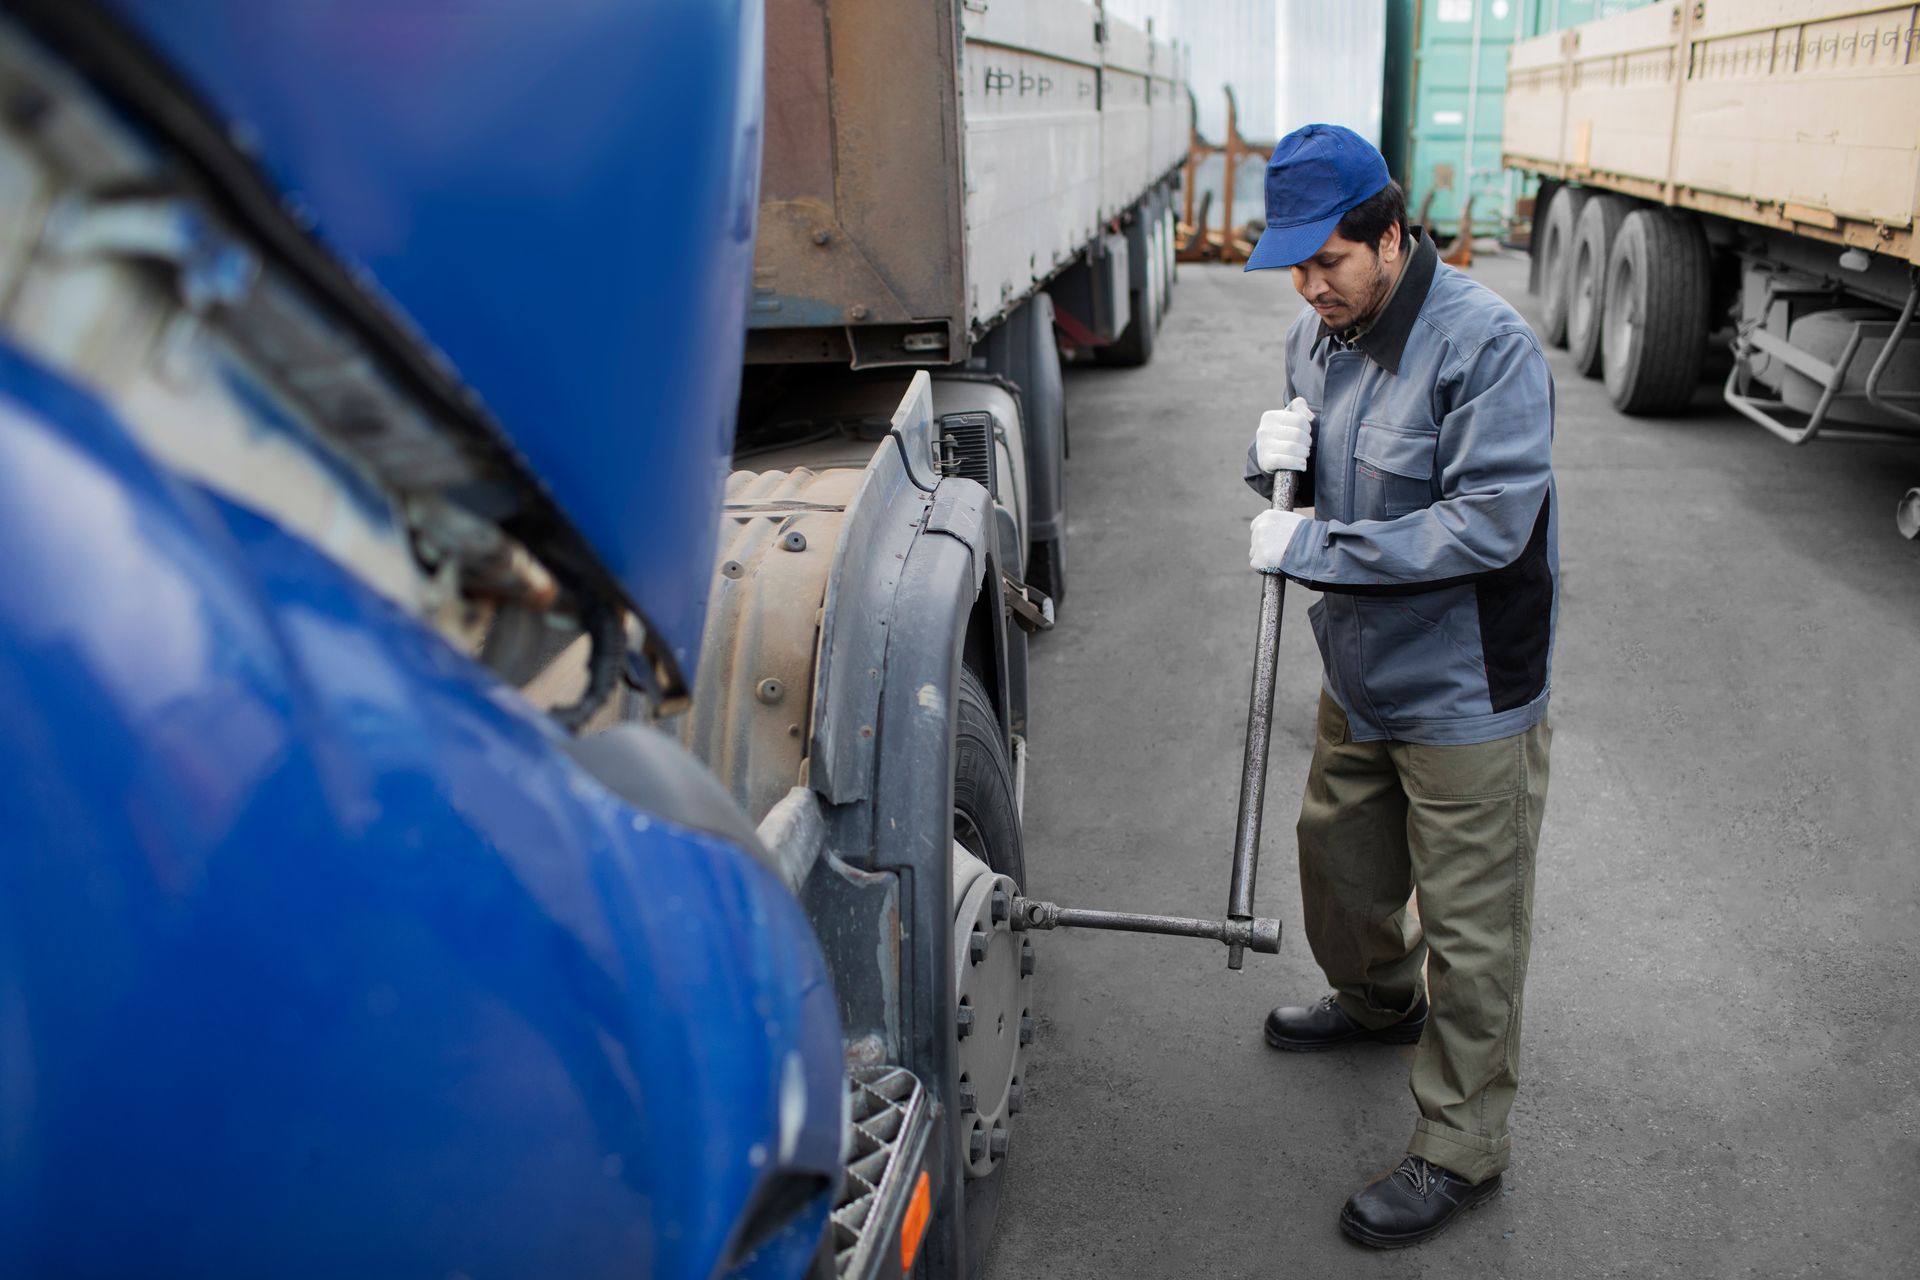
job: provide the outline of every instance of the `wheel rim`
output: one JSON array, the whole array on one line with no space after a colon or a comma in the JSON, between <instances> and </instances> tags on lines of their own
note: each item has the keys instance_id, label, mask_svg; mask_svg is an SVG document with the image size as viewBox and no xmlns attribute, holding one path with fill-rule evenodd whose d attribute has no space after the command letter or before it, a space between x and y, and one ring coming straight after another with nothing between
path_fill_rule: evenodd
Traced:
<instances>
[{"instance_id":1,"label":"wheel rim","mask_svg":"<svg viewBox=\"0 0 1920 1280\"><path fill-rule=\"evenodd\" d=\"M1574 285L1571 302L1570 323L1575 333L1584 335L1592 321L1599 290L1595 278L1597 274L1593 267L1593 256L1588 246L1582 245L1576 255L1573 274Z\"/></svg>"},{"instance_id":2,"label":"wheel rim","mask_svg":"<svg viewBox=\"0 0 1920 1280\"><path fill-rule=\"evenodd\" d=\"M1009 877L994 872L979 854L965 844L963 830L978 840L979 831L961 810L954 811L954 955L957 1014L956 1077L960 1085L959 1154L969 1181L990 1178L1000 1170L1007 1152L1013 1116L1022 1109L1025 1057L1031 1038L1031 941L1011 929L1011 907L1017 887Z\"/></svg>"}]
</instances>

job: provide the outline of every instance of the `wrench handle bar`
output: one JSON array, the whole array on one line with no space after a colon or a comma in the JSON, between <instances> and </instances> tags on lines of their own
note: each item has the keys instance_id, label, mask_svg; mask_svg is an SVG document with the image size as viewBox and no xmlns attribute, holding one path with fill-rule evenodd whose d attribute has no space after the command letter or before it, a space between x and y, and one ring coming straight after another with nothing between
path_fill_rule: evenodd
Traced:
<instances>
[{"instance_id":1,"label":"wrench handle bar","mask_svg":"<svg viewBox=\"0 0 1920 1280\"><path fill-rule=\"evenodd\" d=\"M1265 573L1263 577L1259 625L1247 721L1247 730L1228 906L1229 921L1252 921L1274 695L1277 674L1285 580L1279 573ZM1274 473L1272 509L1293 511L1299 472L1284 470ZM1242 969L1242 944L1229 940L1228 969Z\"/></svg>"},{"instance_id":2,"label":"wrench handle bar","mask_svg":"<svg viewBox=\"0 0 1920 1280\"><path fill-rule=\"evenodd\" d=\"M1280 946L1281 924L1274 919L1210 920L1165 915L1063 907L1051 902L1018 897L1013 902L1011 925L1015 930L1045 930L1057 928L1089 928L1210 939L1264 953L1277 954Z\"/></svg>"}]
</instances>

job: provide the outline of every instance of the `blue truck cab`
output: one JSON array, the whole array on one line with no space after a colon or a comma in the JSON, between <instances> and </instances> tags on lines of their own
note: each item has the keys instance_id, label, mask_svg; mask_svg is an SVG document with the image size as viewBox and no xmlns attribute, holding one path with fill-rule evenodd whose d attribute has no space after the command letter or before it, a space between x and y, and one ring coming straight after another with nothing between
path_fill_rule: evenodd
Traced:
<instances>
[{"instance_id":1,"label":"blue truck cab","mask_svg":"<svg viewBox=\"0 0 1920 1280\"><path fill-rule=\"evenodd\" d=\"M956 1013L955 912L982 922L1006 1003L1017 1011L1031 962L1000 909L1019 867L1011 774L986 801L950 767L959 740L1007 767L1009 642L985 489L941 462L922 378L881 427L898 445L847 479L824 581L813 687L788 704L813 768L762 822L689 750L710 607L730 579L721 528L764 527L785 554L816 510L728 491L762 148L763 27L756 0L672 4L24 0L0 8L0 973L0 1273L15 1275L791 1276L976 1270L986 1181L1004 1152L1004 1116L969 1112ZM954 814L993 808L960 840Z\"/></svg>"}]
</instances>

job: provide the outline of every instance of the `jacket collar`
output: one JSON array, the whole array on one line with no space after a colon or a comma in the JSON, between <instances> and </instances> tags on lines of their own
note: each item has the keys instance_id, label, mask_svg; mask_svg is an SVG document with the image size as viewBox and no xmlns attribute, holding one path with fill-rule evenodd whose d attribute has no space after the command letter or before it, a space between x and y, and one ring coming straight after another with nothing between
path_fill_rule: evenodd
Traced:
<instances>
[{"instance_id":1,"label":"jacket collar","mask_svg":"<svg viewBox=\"0 0 1920 1280\"><path fill-rule=\"evenodd\" d=\"M1392 294L1381 312L1363 332L1351 339L1343 338L1344 331L1334 331L1322 322L1314 345L1334 338L1362 352L1390 373L1396 373L1414 324L1425 302L1438 266L1438 249L1421 226L1411 228L1416 246Z\"/></svg>"}]
</instances>

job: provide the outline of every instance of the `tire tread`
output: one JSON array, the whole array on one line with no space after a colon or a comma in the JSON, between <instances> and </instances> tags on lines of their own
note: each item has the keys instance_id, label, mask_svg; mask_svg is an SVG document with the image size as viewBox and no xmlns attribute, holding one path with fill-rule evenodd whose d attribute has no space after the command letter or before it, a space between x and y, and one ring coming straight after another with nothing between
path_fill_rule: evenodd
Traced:
<instances>
[{"instance_id":1,"label":"tire tread","mask_svg":"<svg viewBox=\"0 0 1920 1280\"><path fill-rule=\"evenodd\" d=\"M1675 413L1690 404L1703 367L1711 286L1707 244L1696 219L1685 211L1651 207L1635 211L1624 221L1609 259L1607 276L1610 281L1616 257L1637 252L1639 277L1646 283L1638 352L1619 378L1608 378L1609 394L1616 409L1633 416Z\"/></svg>"}]
</instances>

